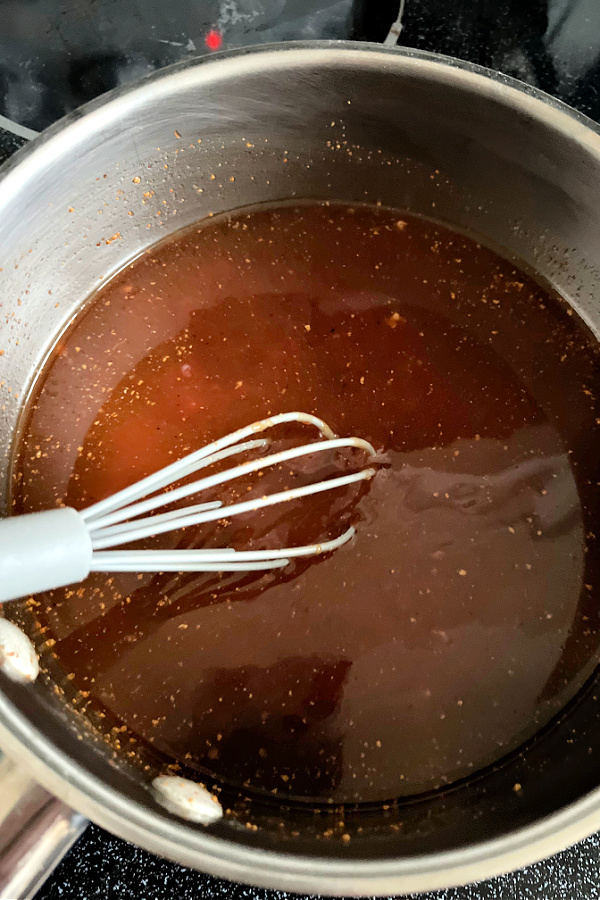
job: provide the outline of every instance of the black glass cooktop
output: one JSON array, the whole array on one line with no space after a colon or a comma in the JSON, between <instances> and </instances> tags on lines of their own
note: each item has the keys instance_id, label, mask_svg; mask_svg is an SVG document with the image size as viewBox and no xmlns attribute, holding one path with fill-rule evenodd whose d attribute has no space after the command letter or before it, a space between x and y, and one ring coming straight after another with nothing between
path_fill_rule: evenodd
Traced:
<instances>
[{"instance_id":1,"label":"black glass cooktop","mask_svg":"<svg viewBox=\"0 0 600 900\"><path fill-rule=\"evenodd\" d=\"M168 0L24 0L0 0L0 114L23 127L39 131L72 109L103 92L173 62L227 48L276 41L311 39L346 39L384 41L399 13L399 0ZM466 59L510 74L557 96L596 119L600 119L600 5L598 0L404 0L399 43Z\"/></svg>"},{"instance_id":2,"label":"black glass cooktop","mask_svg":"<svg viewBox=\"0 0 600 900\"><path fill-rule=\"evenodd\" d=\"M82 103L118 85L179 60L243 45L302 39L344 39L384 41L399 14L400 0L135 0L0 0L0 160L6 158L27 139ZM600 0L404 0L399 45L443 53L497 69L546 90L600 122ZM234 885L170 864L111 836L95 826L91 826L39 892L35 900L97 900L210 898L214 900L281 900L292 895ZM463 888L422 895L430 900L600 900L600 836L595 836L551 859L515 874Z\"/></svg>"},{"instance_id":3,"label":"black glass cooktop","mask_svg":"<svg viewBox=\"0 0 600 900\"><path fill-rule=\"evenodd\" d=\"M37 894L34 900L155 900L302 900L319 900L319 898L254 888L209 877L153 856L90 825L79 842ZM596 835L551 859L522 871L467 887L411 896L412 900L598 900L600 896L600 836Z\"/></svg>"}]
</instances>

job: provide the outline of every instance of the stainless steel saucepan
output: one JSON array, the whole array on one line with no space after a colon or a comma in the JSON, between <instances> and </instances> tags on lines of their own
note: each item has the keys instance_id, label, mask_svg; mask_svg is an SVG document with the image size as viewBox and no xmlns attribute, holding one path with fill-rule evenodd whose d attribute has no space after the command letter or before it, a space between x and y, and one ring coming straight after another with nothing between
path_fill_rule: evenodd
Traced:
<instances>
[{"instance_id":1,"label":"stainless steel saucepan","mask_svg":"<svg viewBox=\"0 0 600 900\"><path fill-rule=\"evenodd\" d=\"M380 202L444 220L516 255L555 287L600 334L600 132L590 121L543 94L511 80L450 59L364 44L289 44L233 53L168 69L84 107L44 133L4 165L0 187L0 512L5 513L9 459L20 410L37 368L59 334L102 282L153 242L209 214L259 202L305 197ZM88 737L63 703L42 681L26 688L0 678L0 745L63 805L54 805L38 788L38 806L23 789L23 776L15 766L4 765L16 800L7 819L0 873L6 887L21 864L21 891L26 891L28 853L19 851L20 818L41 805L53 828L36 848L67 844L82 823L70 807L120 836L174 860L231 879L291 890L334 895L378 895L427 890L483 879L549 855L600 828L600 694L592 683L561 717L519 753L469 781L390 807L372 805L347 814L352 841L322 840L336 811L310 812L256 800L248 813L255 830L228 818L207 827L184 823L157 806L140 775L127 770Z\"/></svg>"}]
</instances>

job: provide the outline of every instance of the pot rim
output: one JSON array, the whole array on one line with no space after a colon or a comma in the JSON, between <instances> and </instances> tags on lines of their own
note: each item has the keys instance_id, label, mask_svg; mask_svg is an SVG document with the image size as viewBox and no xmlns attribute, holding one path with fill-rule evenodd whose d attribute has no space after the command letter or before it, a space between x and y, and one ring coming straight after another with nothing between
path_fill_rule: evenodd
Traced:
<instances>
[{"instance_id":1,"label":"pot rim","mask_svg":"<svg viewBox=\"0 0 600 900\"><path fill-rule=\"evenodd\" d=\"M551 816L498 838L457 849L403 859L335 860L254 849L228 841L145 809L107 785L75 761L62 754L50 740L42 735L0 691L0 745L8 754L25 763L35 777L60 798L107 830L152 852L217 876L260 886L299 892L359 896L429 891L486 879L531 864L587 837L600 828L600 787ZM297 66L318 64L397 68L399 72L428 72L432 81L442 79L501 102L515 111L543 120L600 159L600 127L590 119L542 91L478 65L429 52L346 41L303 41L237 49L167 67L134 83L116 89L68 114L11 157L0 169L0 210L33 174L41 155L66 156L82 135L102 129L105 119L126 121L128 109L160 100L160 95L189 83L199 87L218 79L243 76L244 72L257 67L278 69L285 64L282 54Z\"/></svg>"}]
</instances>

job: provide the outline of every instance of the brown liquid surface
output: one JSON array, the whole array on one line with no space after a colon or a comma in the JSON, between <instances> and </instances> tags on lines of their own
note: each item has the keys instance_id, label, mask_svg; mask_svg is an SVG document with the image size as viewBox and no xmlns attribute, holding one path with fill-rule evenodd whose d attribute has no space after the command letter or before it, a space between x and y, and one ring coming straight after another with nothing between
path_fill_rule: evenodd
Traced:
<instances>
[{"instance_id":1,"label":"brown liquid surface","mask_svg":"<svg viewBox=\"0 0 600 900\"><path fill-rule=\"evenodd\" d=\"M44 595L31 606L71 692L80 692L131 754L181 762L185 769L276 794L354 802L390 798L444 785L492 763L537 731L576 691L595 666L599 622L594 600L598 562L593 534L600 451L597 404L598 357L580 321L533 280L491 251L439 225L376 208L308 205L249 211L210 221L152 249L106 285L48 364L26 421L15 479L16 510L36 510L62 502L82 508L222 434L270 414L295 410L316 413L339 434L366 437L388 461L368 487L177 535L168 546L284 546L337 535L352 521L359 531L353 542L327 557L269 574L92 575L83 586ZM265 475L259 491L331 474L349 460ZM285 429L273 435L276 449L293 436Z\"/></svg>"}]
</instances>

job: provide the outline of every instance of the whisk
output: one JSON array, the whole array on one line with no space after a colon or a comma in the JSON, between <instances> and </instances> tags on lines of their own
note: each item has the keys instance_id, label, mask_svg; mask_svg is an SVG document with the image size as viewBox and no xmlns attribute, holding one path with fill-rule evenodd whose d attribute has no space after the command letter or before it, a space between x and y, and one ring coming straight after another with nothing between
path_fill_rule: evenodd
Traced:
<instances>
[{"instance_id":1,"label":"whisk","mask_svg":"<svg viewBox=\"0 0 600 900\"><path fill-rule=\"evenodd\" d=\"M356 437L338 438L324 421L310 414L294 412L272 416L253 423L209 444L82 511L67 507L7 518L0 521L0 602L82 581L92 572L243 571L266 570L284 567L294 558L314 556L335 550L349 541L355 533L353 525L333 539L323 542L279 549L243 550L228 547L217 549L110 549L176 530L232 517L371 479L377 471L371 466L340 476L227 505L218 500L190 505L160 513L156 510L251 474L305 456L351 448L364 451L368 458L376 455L371 443ZM232 456L267 447L269 441L257 435L284 423L297 423L312 426L319 432L319 440L248 460L228 469L173 487L196 472Z\"/></svg>"}]
</instances>

